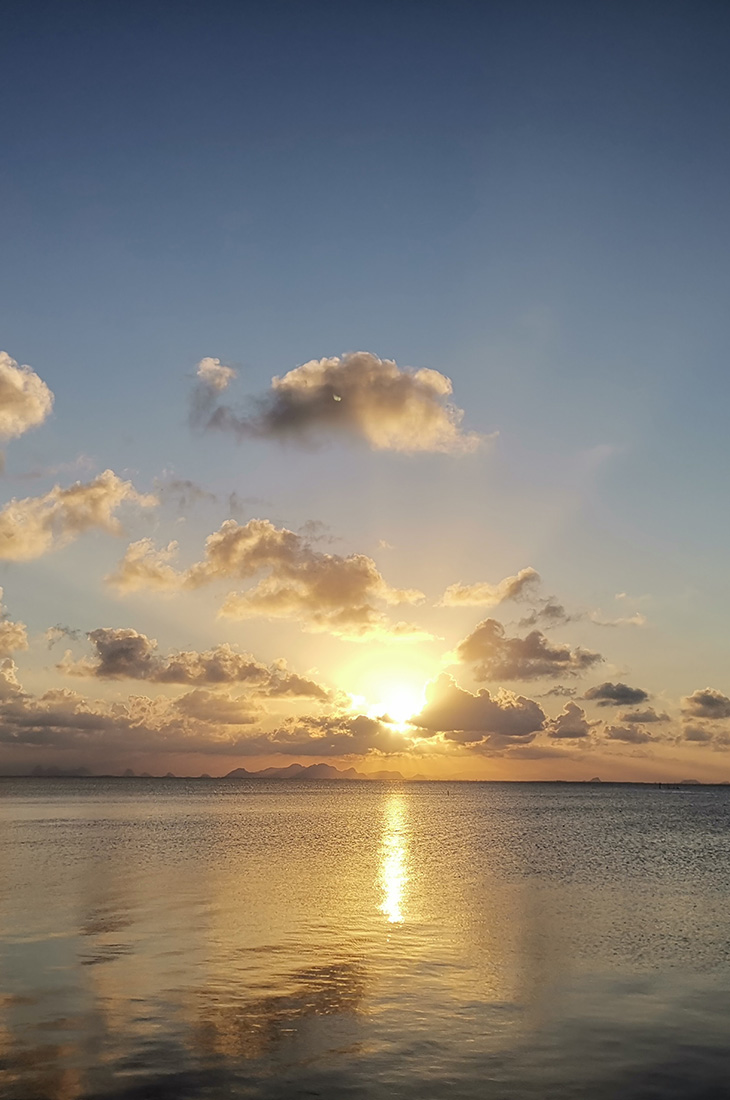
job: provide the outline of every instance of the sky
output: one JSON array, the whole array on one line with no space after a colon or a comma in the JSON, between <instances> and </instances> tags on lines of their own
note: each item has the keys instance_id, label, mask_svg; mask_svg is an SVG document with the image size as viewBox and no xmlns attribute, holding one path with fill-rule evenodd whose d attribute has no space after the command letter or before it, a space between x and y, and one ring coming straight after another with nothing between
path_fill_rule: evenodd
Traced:
<instances>
[{"instance_id":1,"label":"sky","mask_svg":"<svg viewBox=\"0 0 730 1100\"><path fill-rule=\"evenodd\" d=\"M730 112L730 12L717 2L551 3L132 3L11 4L6 8L0 185L0 433L4 458L0 502L0 773L19 774L36 767L213 775L298 761L448 779L730 780L730 708L727 468Z\"/></svg>"}]
</instances>

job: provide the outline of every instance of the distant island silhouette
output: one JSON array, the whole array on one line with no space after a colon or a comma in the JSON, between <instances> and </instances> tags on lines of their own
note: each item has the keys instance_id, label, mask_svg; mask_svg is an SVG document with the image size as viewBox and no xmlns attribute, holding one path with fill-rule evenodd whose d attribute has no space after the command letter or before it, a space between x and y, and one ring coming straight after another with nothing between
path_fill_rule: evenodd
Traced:
<instances>
[{"instance_id":1,"label":"distant island silhouette","mask_svg":"<svg viewBox=\"0 0 730 1100\"><path fill-rule=\"evenodd\" d=\"M259 780L274 779L297 780L317 779L363 781L377 780L403 782L408 780L397 770L381 770L370 773L359 772L352 767L342 770L326 763L319 763L306 766L299 763L295 763L285 767L271 767L256 771L250 771L243 767L235 769L223 776L214 778ZM196 776L177 776L170 771L161 776L154 776L147 772L137 774L129 767L120 775L95 776L89 769L83 767L63 769L57 766L49 766L37 765L30 774L32 778L160 778L164 779L187 778L196 778L209 780L213 777L206 773ZM424 780L428 777L417 775L411 779Z\"/></svg>"},{"instance_id":2,"label":"distant island silhouette","mask_svg":"<svg viewBox=\"0 0 730 1100\"><path fill-rule=\"evenodd\" d=\"M674 788L690 786L729 786L728 780L710 783L694 778L676 780L606 781L597 776L581 780L554 779L550 780L475 780L453 777L436 777L419 774L405 776L398 771L386 769L365 773L351 767L343 769L324 763L306 765L296 763L283 767L272 767L251 771L241 766L221 776L212 776L207 773L196 775L177 775L169 771L163 775L155 775L148 772L137 773L129 767L119 774L109 772L97 774L82 766L64 768L54 765L36 765L30 773L0 774L0 778L126 779L187 780L203 780L217 782L228 780L286 780L291 781L326 780L404 782L432 782L455 783L467 782L498 783L511 782L566 785L641 786L660 788Z\"/></svg>"}]
</instances>

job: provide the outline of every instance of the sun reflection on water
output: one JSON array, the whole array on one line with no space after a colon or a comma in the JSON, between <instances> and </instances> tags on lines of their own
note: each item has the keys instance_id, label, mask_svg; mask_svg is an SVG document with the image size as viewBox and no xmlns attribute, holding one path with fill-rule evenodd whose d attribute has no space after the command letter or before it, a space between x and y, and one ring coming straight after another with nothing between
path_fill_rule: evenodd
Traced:
<instances>
[{"instance_id":1,"label":"sun reflection on water","mask_svg":"<svg viewBox=\"0 0 730 1100\"><path fill-rule=\"evenodd\" d=\"M390 924L397 924L405 922L403 905L406 885L408 880L407 866L406 814L404 800L398 795L392 795L385 809L379 873L379 880L382 893L382 900L379 908Z\"/></svg>"}]
</instances>

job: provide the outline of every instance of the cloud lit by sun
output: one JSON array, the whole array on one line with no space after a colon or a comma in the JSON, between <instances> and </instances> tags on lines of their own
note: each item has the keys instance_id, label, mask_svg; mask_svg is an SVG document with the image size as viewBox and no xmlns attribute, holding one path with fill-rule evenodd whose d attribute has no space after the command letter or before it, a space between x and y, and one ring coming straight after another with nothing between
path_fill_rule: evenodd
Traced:
<instances>
[{"instance_id":1,"label":"cloud lit by sun","mask_svg":"<svg viewBox=\"0 0 730 1100\"><path fill-rule=\"evenodd\" d=\"M389 723L397 730L405 730L409 724L409 719L420 712L424 704L424 687L419 687L411 683L394 681L383 686L382 693L376 702L369 707L367 712L369 717L378 718Z\"/></svg>"}]
</instances>

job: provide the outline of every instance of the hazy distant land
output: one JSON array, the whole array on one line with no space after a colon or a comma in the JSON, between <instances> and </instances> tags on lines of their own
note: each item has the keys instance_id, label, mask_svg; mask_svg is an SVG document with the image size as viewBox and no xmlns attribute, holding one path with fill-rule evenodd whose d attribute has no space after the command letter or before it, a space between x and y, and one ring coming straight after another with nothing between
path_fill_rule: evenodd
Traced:
<instances>
[{"instance_id":1,"label":"hazy distant land","mask_svg":"<svg viewBox=\"0 0 730 1100\"><path fill-rule=\"evenodd\" d=\"M340 769L325 763L306 765L294 763L285 767L272 767L251 771L243 767L237 768L221 776L212 776L206 772L196 775L177 775L169 771L163 775L155 775L145 772L138 773L128 768L122 773L97 775L84 767L63 769L56 766L38 765L27 775L4 776L0 778L90 778L230 780L287 780L296 781L321 780L399 782L476 782L471 780L431 777L421 774L406 777L400 771L384 769L368 773L361 772L352 767ZM568 785L578 783L611 786L615 785L622 786L627 785L675 787L682 786L727 786L728 782L708 784L694 778L685 778L679 781L649 780L632 783L628 781L603 781L598 776L583 780L539 780L533 782L549 782Z\"/></svg>"}]
</instances>

